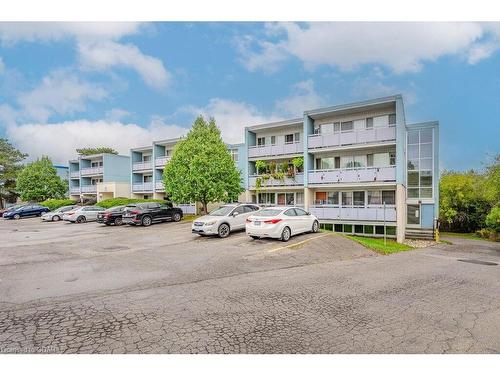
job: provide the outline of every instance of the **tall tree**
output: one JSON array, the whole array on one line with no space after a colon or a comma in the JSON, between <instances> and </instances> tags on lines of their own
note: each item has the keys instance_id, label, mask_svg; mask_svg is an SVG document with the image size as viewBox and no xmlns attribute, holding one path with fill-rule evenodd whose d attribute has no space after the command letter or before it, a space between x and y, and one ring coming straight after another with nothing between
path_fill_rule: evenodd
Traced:
<instances>
[{"instance_id":1,"label":"tall tree","mask_svg":"<svg viewBox=\"0 0 500 375\"><path fill-rule=\"evenodd\" d=\"M56 170L53 166L51 161L47 156L43 156L42 158L30 163L19 173L17 181L17 188L23 201L33 201L40 202L49 199L63 199L68 189L67 182L62 180L57 174Z\"/></svg>"},{"instance_id":2,"label":"tall tree","mask_svg":"<svg viewBox=\"0 0 500 375\"><path fill-rule=\"evenodd\" d=\"M112 154L118 154L118 152L114 149L110 147L97 147L95 148L82 148L76 149L77 153L80 155L88 156L91 155L107 153Z\"/></svg>"},{"instance_id":3,"label":"tall tree","mask_svg":"<svg viewBox=\"0 0 500 375\"><path fill-rule=\"evenodd\" d=\"M175 203L201 202L206 213L208 203L222 201L226 202L236 200L238 196L243 190L240 185L241 178L240 172L236 167L224 142L221 137L220 131L213 118L208 122L200 115L194 123L186 138L176 144L172 158L165 167L163 176L166 193Z\"/></svg>"},{"instance_id":4,"label":"tall tree","mask_svg":"<svg viewBox=\"0 0 500 375\"><path fill-rule=\"evenodd\" d=\"M21 152L10 144L7 139L0 138L0 208L4 208L4 201L12 200L17 197L16 186L16 178L22 167L21 163L28 155Z\"/></svg>"}]
</instances>

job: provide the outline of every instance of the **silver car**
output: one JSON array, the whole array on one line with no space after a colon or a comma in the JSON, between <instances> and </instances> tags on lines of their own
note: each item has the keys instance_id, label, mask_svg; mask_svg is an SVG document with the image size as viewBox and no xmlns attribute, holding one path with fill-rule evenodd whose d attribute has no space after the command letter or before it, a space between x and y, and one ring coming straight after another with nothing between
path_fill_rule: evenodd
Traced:
<instances>
[{"instance_id":1,"label":"silver car","mask_svg":"<svg viewBox=\"0 0 500 375\"><path fill-rule=\"evenodd\" d=\"M256 204L228 204L220 207L209 213L209 215L203 216L193 221L192 228L192 233L204 236L205 235L216 235L222 238L228 237L232 231L245 229L246 219L260 209Z\"/></svg>"},{"instance_id":2,"label":"silver car","mask_svg":"<svg viewBox=\"0 0 500 375\"><path fill-rule=\"evenodd\" d=\"M64 213L63 220L68 221L75 223L84 223L90 221L97 221L97 215L100 211L104 211L104 208L97 206L82 206Z\"/></svg>"},{"instance_id":3,"label":"silver car","mask_svg":"<svg viewBox=\"0 0 500 375\"><path fill-rule=\"evenodd\" d=\"M69 206L65 206L55 209L57 210L51 211L46 213L41 216L42 221L58 221L62 220L64 213L76 208L78 207L75 205L71 205Z\"/></svg>"}]
</instances>

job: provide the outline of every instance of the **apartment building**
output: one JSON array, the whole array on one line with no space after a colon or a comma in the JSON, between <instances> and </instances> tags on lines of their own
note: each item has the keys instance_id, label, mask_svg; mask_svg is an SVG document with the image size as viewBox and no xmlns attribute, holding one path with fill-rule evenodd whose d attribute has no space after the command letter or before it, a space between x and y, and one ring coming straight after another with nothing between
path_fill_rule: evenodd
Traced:
<instances>
[{"instance_id":1,"label":"apartment building","mask_svg":"<svg viewBox=\"0 0 500 375\"><path fill-rule=\"evenodd\" d=\"M86 156L80 155L75 159L69 161L69 183L70 199L79 200L83 198L94 198L98 201L116 197L130 197L130 158L126 156L105 153Z\"/></svg>"},{"instance_id":2,"label":"apartment building","mask_svg":"<svg viewBox=\"0 0 500 375\"><path fill-rule=\"evenodd\" d=\"M386 234L402 241L406 234L420 230L431 230L438 215L439 150L439 129L438 122L406 124L402 95L388 97L355 103L305 111L303 117L284 121L247 127L245 133L245 140L247 156L244 168L246 195L245 200L261 204L302 206L318 217L321 223L331 227L335 232L352 233L374 236Z\"/></svg>"}]
</instances>

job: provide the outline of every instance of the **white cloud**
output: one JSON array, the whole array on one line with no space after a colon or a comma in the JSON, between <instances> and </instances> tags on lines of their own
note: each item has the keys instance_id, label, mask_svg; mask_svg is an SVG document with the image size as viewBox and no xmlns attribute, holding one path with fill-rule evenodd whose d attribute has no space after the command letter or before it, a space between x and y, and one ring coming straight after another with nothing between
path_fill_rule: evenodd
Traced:
<instances>
[{"instance_id":1,"label":"white cloud","mask_svg":"<svg viewBox=\"0 0 500 375\"><path fill-rule=\"evenodd\" d=\"M315 90L313 80L310 79L296 83L292 87L292 93L287 97L276 102L276 107L279 112L295 117L300 117L305 109L315 109L326 105L326 101L324 97L318 94Z\"/></svg>"},{"instance_id":2,"label":"white cloud","mask_svg":"<svg viewBox=\"0 0 500 375\"><path fill-rule=\"evenodd\" d=\"M254 107L248 104L220 98L214 98L209 101L208 105L201 107L187 107L183 110L196 116L203 115L205 118L214 117L218 126L221 130L222 136L225 141L229 143L239 143L244 142L244 127L269 122L282 120L283 118L277 115L266 115L259 111Z\"/></svg>"},{"instance_id":3,"label":"white cloud","mask_svg":"<svg viewBox=\"0 0 500 375\"><path fill-rule=\"evenodd\" d=\"M434 22L422 23L404 23L336 22L332 23L319 22L306 24L305 26L294 23L271 24L267 26L267 36L270 40L256 41L258 50L251 49L252 39L247 36L241 38L239 46L245 65L249 70L262 69L266 71L276 69L280 62L291 55L302 61L306 68L313 68L319 65L333 66L345 70L351 70L365 64L375 64L388 67L399 73L408 71L417 72L425 61L433 61L445 55L455 55L468 57L468 63L474 63L492 54L495 50L500 49L498 38L500 31L497 24L467 23L438 23Z\"/></svg>"},{"instance_id":4,"label":"white cloud","mask_svg":"<svg viewBox=\"0 0 500 375\"><path fill-rule=\"evenodd\" d=\"M165 68L161 60L144 54L135 46L130 44L122 44L110 41L102 42L80 42L78 47L80 62L84 68L99 70L106 70L116 66L124 66L135 70L150 87L161 88L166 86L170 79L170 75Z\"/></svg>"},{"instance_id":5,"label":"white cloud","mask_svg":"<svg viewBox=\"0 0 500 375\"><path fill-rule=\"evenodd\" d=\"M63 70L57 70L44 77L41 83L31 91L22 94L18 97L18 101L22 110L22 117L45 123L53 114L66 115L85 110L86 108L86 101L99 101L103 99L107 96L107 92L99 86L85 82L68 72Z\"/></svg>"},{"instance_id":6,"label":"white cloud","mask_svg":"<svg viewBox=\"0 0 500 375\"><path fill-rule=\"evenodd\" d=\"M6 131L7 137L20 149L30 155L29 160L33 160L43 155L51 156L53 163L65 164L76 155L75 148L86 147L108 146L114 148L122 154L129 155L130 148L148 145L154 140L178 137L184 135L188 129L175 125L169 125L155 118L146 128L135 124L126 124L116 121L92 121L82 120L48 124L41 124L37 123L7 126Z\"/></svg>"},{"instance_id":7,"label":"white cloud","mask_svg":"<svg viewBox=\"0 0 500 375\"><path fill-rule=\"evenodd\" d=\"M79 60L85 68L97 70L106 70L118 66L122 66L135 70L150 88L165 88L171 76L160 59L142 53L135 45L118 43L121 38L138 32L145 27L142 23L130 22L24 22L9 22L0 24L0 40L3 45L11 45L22 41L37 42L57 42L70 38L76 41Z\"/></svg>"},{"instance_id":8,"label":"white cloud","mask_svg":"<svg viewBox=\"0 0 500 375\"><path fill-rule=\"evenodd\" d=\"M130 112L120 108L114 108L105 112L105 118L106 120L115 121L121 121L126 118L130 116Z\"/></svg>"}]
</instances>

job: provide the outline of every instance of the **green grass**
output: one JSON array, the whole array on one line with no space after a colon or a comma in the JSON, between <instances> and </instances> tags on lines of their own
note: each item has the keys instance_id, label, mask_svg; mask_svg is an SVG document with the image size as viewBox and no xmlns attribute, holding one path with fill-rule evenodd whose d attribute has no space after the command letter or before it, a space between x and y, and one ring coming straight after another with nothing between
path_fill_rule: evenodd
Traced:
<instances>
[{"instance_id":1,"label":"green grass","mask_svg":"<svg viewBox=\"0 0 500 375\"><path fill-rule=\"evenodd\" d=\"M366 247L377 252L385 255L414 249L413 247L403 244L398 243L391 239L387 239L386 245L383 238L363 237L359 236L347 235L345 237L357 242Z\"/></svg>"},{"instance_id":2,"label":"green grass","mask_svg":"<svg viewBox=\"0 0 500 375\"><path fill-rule=\"evenodd\" d=\"M478 240L489 241L489 239L483 238L474 233L464 233L446 232L440 232L440 237L446 236L451 237L456 237L474 240Z\"/></svg>"},{"instance_id":3,"label":"green grass","mask_svg":"<svg viewBox=\"0 0 500 375\"><path fill-rule=\"evenodd\" d=\"M199 215L195 215L189 214L188 215L184 215L182 219L184 221L192 221L199 217Z\"/></svg>"}]
</instances>

